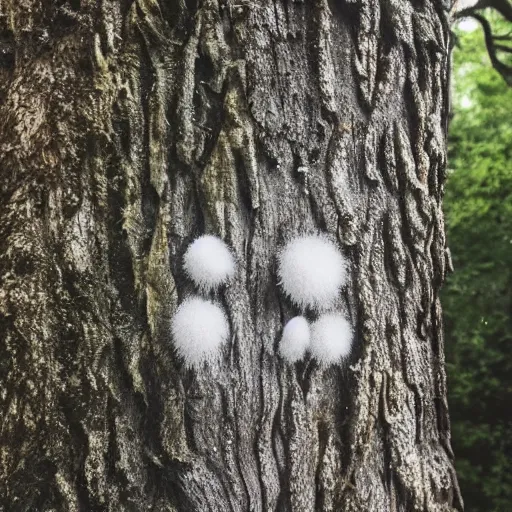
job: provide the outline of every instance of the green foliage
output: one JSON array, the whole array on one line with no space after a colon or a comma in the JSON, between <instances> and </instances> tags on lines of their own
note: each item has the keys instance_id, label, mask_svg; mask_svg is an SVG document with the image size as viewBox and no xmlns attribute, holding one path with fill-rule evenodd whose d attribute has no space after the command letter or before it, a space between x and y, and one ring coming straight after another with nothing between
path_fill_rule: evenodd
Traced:
<instances>
[{"instance_id":1,"label":"green foliage","mask_svg":"<svg viewBox=\"0 0 512 512\"><path fill-rule=\"evenodd\" d=\"M512 91L490 65L481 30L458 32L459 46L454 53L454 118L450 127L450 168L445 199L448 239L456 272L449 276L443 295L443 303L445 308L449 395L456 466L467 511L472 512L512 512L512 199ZM501 22L494 20L495 27Z\"/></svg>"}]
</instances>

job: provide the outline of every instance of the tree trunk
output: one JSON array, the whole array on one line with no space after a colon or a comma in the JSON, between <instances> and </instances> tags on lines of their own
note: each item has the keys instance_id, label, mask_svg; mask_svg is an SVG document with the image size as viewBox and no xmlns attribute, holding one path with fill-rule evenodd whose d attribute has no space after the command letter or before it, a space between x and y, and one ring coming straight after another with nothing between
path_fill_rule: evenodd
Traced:
<instances>
[{"instance_id":1,"label":"tree trunk","mask_svg":"<svg viewBox=\"0 0 512 512\"><path fill-rule=\"evenodd\" d=\"M0 5L0 380L1 384L0 497L4 511L427 511L462 510L450 446L439 292L447 265L441 203L445 170L448 81L448 12L443 0L280 0L255 2L223 0L1 0ZM350 280L336 307L347 312L356 334L349 362L324 369L311 359L291 366L279 358L276 348L284 322L297 313L277 285L275 254L287 239L302 232L322 232L334 237L350 262ZM172 314L194 287L183 273L182 258L188 243L204 232L218 235L231 246L239 264L235 281L217 295L229 318L232 333L219 362L189 371L175 354L170 333Z\"/></svg>"}]
</instances>

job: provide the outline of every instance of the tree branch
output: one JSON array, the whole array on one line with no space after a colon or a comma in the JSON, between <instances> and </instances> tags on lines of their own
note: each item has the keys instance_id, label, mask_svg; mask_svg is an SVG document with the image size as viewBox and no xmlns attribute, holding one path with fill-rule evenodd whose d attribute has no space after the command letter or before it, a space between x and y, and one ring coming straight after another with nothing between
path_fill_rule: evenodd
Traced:
<instances>
[{"instance_id":1,"label":"tree branch","mask_svg":"<svg viewBox=\"0 0 512 512\"><path fill-rule=\"evenodd\" d=\"M497 49L494 40L491 27L489 21L479 13L473 12L470 16L480 23L484 32L484 36L486 45L491 62L494 68L500 73L507 83L508 85L512 86L512 66L508 66L498 59L497 54Z\"/></svg>"},{"instance_id":2,"label":"tree branch","mask_svg":"<svg viewBox=\"0 0 512 512\"><path fill-rule=\"evenodd\" d=\"M507 53L512 53L512 49L504 44L497 44L497 41L506 42L512 42L512 37L504 35L494 35L490 24L487 18L477 11L487 8L492 8L501 14L507 20L512 22L512 4L507 0L480 0L470 7L464 8L457 12L454 12L453 19L457 20L465 18L472 18L478 21L482 27L489 58L494 69L499 72L508 85L512 87L512 66L505 63L498 58L497 53L499 51Z\"/></svg>"},{"instance_id":3,"label":"tree branch","mask_svg":"<svg viewBox=\"0 0 512 512\"><path fill-rule=\"evenodd\" d=\"M507 46L499 44L495 44L495 49L498 51L500 51L508 53L512 53L512 47Z\"/></svg>"}]
</instances>

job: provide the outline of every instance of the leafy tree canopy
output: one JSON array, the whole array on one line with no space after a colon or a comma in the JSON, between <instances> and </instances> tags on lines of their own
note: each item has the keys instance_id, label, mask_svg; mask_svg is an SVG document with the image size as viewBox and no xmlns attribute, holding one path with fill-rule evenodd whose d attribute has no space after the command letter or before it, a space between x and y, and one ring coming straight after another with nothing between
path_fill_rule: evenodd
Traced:
<instances>
[{"instance_id":1,"label":"leafy tree canopy","mask_svg":"<svg viewBox=\"0 0 512 512\"><path fill-rule=\"evenodd\" d=\"M455 113L450 129L450 167L445 203L448 235L455 271L448 279L443 298L445 310L450 403L452 420L453 442L458 473L467 510L471 512L503 512L512 510L512 195L512 90L491 66L483 34L480 30L464 31L457 30L458 46L454 53L454 74L453 109ZM491 17L490 22L495 33L507 27L504 21Z\"/></svg>"}]
</instances>

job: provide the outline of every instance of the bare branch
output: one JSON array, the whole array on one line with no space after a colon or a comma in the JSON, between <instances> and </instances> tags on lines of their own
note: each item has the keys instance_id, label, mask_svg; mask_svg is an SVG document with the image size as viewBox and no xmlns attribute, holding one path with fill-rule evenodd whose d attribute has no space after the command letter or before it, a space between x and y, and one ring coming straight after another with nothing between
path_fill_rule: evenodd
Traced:
<instances>
[{"instance_id":1,"label":"bare branch","mask_svg":"<svg viewBox=\"0 0 512 512\"><path fill-rule=\"evenodd\" d=\"M495 49L498 51L500 51L508 53L512 53L512 47L507 46L499 44L495 44Z\"/></svg>"},{"instance_id":2,"label":"bare branch","mask_svg":"<svg viewBox=\"0 0 512 512\"><path fill-rule=\"evenodd\" d=\"M481 14L474 12L468 15L479 22L483 28L485 41L489 56L490 59L493 66L502 76L508 85L512 86L512 67L499 60L497 56L497 48L493 36L491 27L489 21Z\"/></svg>"},{"instance_id":3,"label":"bare branch","mask_svg":"<svg viewBox=\"0 0 512 512\"><path fill-rule=\"evenodd\" d=\"M485 3L489 3L488 7L494 8L498 12L508 21L512 22L512 4L507 0L489 0Z\"/></svg>"},{"instance_id":4,"label":"bare branch","mask_svg":"<svg viewBox=\"0 0 512 512\"><path fill-rule=\"evenodd\" d=\"M511 41L512 43L512 31L507 34L497 35L493 35L494 40L497 41Z\"/></svg>"},{"instance_id":5,"label":"bare branch","mask_svg":"<svg viewBox=\"0 0 512 512\"><path fill-rule=\"evenodd\" d=\"M470 16L476 11L481 10L487 8L491 8L495 10L501 14L507 21L512 21L512 3L508 0L480 0L474 4L457 11L456 6L454 6L454 14L453 16L454 20L461 19L465 17Z\"/></svg>"},{"instance_id":6,"label":"bare branch","mask_svg":"<svg viewBox=\"0 0 512 512\"><path fill-rule=\"evenodd\" d=\"M501 52L509 54L512 53L512 49L505 44L499 44L498 41L502 43L512 43L512 34L507 35L501 34L497 35L493 34L491 26L488 20L480 11L487 8L493 9L508 21L512 22L512 3L508 0L480 0L472 4L457 11L457 3L454 3L452 9L454 21L466 18L472 18L478 21L483 28L486 46L492 65L502 76L508 85L512 86L512 66L508 65L498 58L497 53Z\"/></svg>"}]
</instances>

